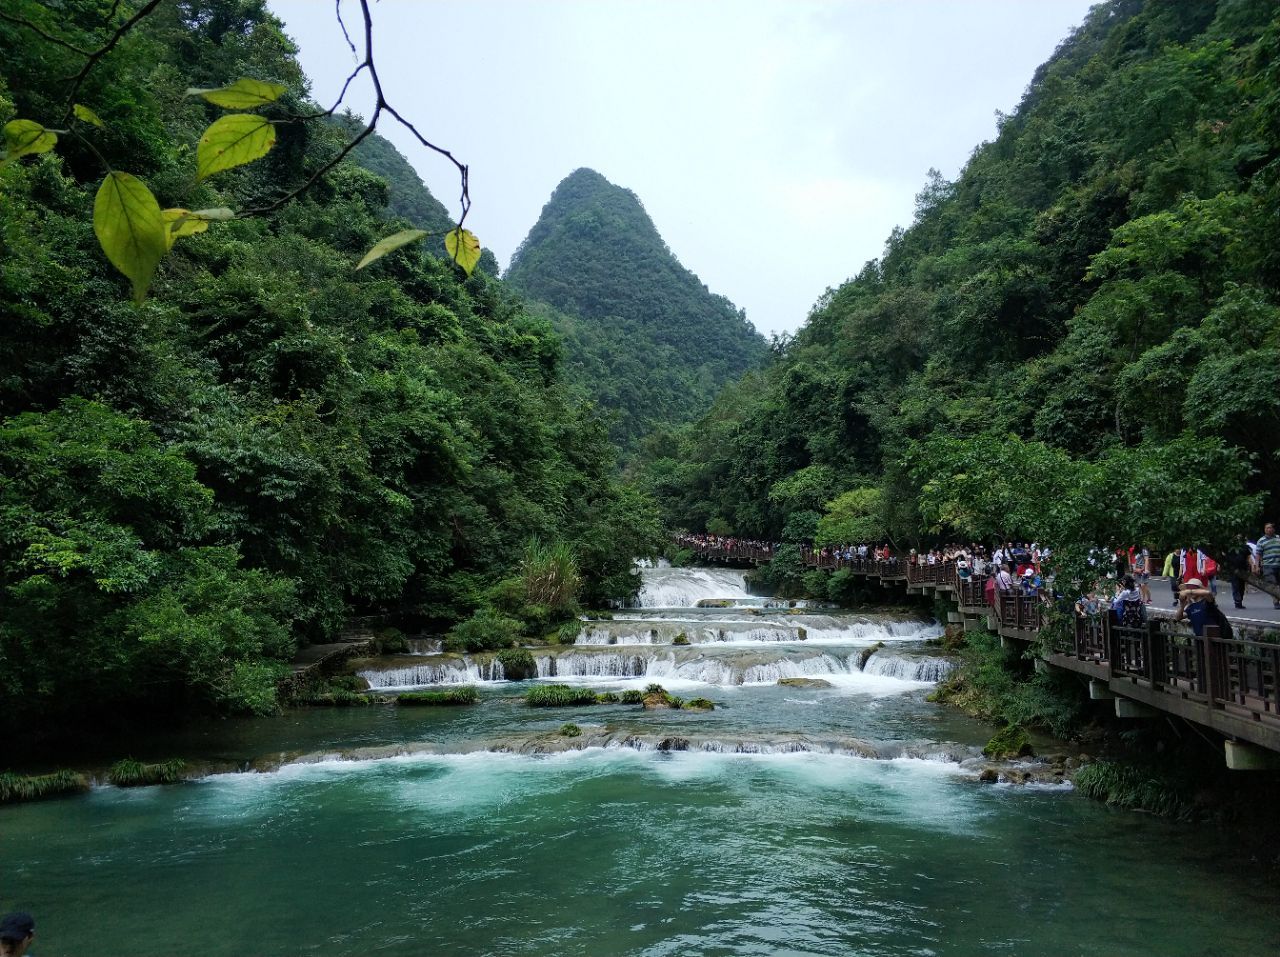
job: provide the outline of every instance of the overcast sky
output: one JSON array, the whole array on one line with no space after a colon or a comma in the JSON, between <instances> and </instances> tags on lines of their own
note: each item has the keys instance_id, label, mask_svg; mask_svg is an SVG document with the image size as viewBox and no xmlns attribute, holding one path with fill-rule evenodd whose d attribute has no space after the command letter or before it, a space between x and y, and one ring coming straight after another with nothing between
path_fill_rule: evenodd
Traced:
<instances>
[{"instance_id":1,"label":"overcast sky","mask_svg":"<svg viewBox=\"0 0 1280 957\"><path fill-rule=\"evenodd\" d=\"M376 57L386 96L420 131L470 165L473 207L467 222L505 267L557 183L577 167L590 167L637 194L671 249L712 291L725 295L765 334L796 329L825 288L837 285L879 254L892 227L910 224L915 198L932 166L954 179L976 145L995 134L995 111L1012 112L1034 72L1088 12L1089 0L471 0L383 0L373 5ZM354 62L325 0L268 0L296 41L316 99L330 105ZM379 129L405 153L435 196L458 215L456 170L422 148L391 122ZM361 115L370 112L369 88L353 86L347 102ZM355 0L344 0L343 11L358 44L359 8Z\"/></svg>"}]
</instances>

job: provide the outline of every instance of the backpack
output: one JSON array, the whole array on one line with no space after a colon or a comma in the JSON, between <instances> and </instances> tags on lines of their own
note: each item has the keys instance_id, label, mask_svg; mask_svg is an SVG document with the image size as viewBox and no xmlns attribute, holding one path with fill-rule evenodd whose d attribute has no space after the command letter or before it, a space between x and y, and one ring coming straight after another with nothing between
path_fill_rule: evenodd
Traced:
<instances>
[{"instance_id":1,"label":"backpack","mask_svg":"<svg viewBox=\"0 0 1280 957\"><path fill-rule=\"evenodd\" d=\"M1119 617L1119 625L1128 628L1141 628L1145 621L1145 610L1143 601L1139 599L1129 599L1122 602L1122 607Z\"/></svg>"},{"instance_id":2,"label":"backpack","mask_svg":"<svg viewBox=\"0 0 1280 957\"><path fill-rule=\"evenodd\" d=\"M1225 614L1217 604L1214 602L1209 605L1208 616L1212 623L1217 626L1219 633L1218 637L1228 640L1233 639L1233 630L1229 620Z\"/></svg>"}]
</instances>

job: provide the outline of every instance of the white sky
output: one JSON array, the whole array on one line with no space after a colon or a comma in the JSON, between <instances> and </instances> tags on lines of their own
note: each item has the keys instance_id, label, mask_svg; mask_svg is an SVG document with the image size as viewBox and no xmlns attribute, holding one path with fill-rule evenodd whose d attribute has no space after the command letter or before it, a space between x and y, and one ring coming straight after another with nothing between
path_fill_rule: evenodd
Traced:
<instances>
[{"instance_id":1,"label":"white sky","mask_svg":"<svg viewBox=\"0 0 1280 957\"><path fill-rule=\"evenodd\" d=\"M879 255L891 228L911 222L915 197L932 165L952 180L977 144L995 135L995 111L1012 112L1036 68L1084 17L1088 0L469 0L384 0L372 5L376 57L386 97L429 138L470 165L472 210L466 222L505 267L557 184L575 168L587 166L637 194L671 249L712 291L725 295L765 334L797 329L818 297ZM316 100L330 106L353 63L327 0L269 0L296 42ZM458 215L456 170L422 148L391 120L379 128L412 162L433 194ZM346 103L363 116L371 110L369 87L354 85ZM361 19L356 0L343 0L344 16L359 47Z\"/></svg>"}]
</instances>

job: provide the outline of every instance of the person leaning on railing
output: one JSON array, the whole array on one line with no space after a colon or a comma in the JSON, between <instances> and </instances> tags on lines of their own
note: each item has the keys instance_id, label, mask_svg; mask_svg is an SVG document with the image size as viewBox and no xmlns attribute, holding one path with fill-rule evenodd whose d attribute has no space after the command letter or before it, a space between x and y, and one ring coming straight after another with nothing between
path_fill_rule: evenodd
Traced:
<instances>
[{"instance_id":1,"label":"person leaning on railing","mask_svg":"<svg viewBox=\"0 0 1280 957\"><path fill-rule=\"evenodd\" d=\"M1220 638L1232 638L1232 629L1230 623L1216 603L1215 596L1198 578L1189 578L1182 585L1180 590L1179 605L1175 620L1188 620L1196 637L1204 636L1205 627L1216 626Z\"/></svg>"}]
</instances>

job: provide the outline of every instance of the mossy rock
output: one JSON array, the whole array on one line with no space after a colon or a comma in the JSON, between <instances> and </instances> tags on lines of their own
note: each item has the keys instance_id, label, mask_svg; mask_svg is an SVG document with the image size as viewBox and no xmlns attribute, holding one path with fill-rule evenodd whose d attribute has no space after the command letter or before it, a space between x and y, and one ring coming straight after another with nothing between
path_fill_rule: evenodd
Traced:
<instances>
[{"instance_id":1,"label":"mossy rock","mask_svg":"<svg viewBox=\"0 0 1280 957\"><path fill-rule=\"evenodd\" d=\"M625 704L642 704L644 699L644 692L637 689L631 689L621 692L618 696L619 702Z\"/></svg>"},{"instance_id":2,"label":"mossy rock","mask_svg":"<svg viewBox=\"0 0 1280 957\"><path fill-rule=\"evenodd\" d=\"M1018 725L1011 724L1002 729L994 735L983 749L983 754L988 757L999 760L1008 760L1034 754L1026 729Z\"/></svg>"},{"instance_id":3,"label":"mossy rock","mask_svg":"<svg viewBox=\"0 0 1280 957\"><path fill-rule=\"evenodd\" d=\"M781 686L804 688L832 688L833 686L829 681L820 678L798 677L786 677L778 680L777 684Z\"/></svg>"},{"instance_id":4,"label":"mossy rock","mask_svg":"<svg viewBox=\"0 0 1280 957\"><path fill-rule=\"evenodd\" d=\"M536 678L538 674L537 663L533 656L527 649L521 648L501 649L494 658L502 667L504 677L508 680L518 681Z\"/></svg>"},{"instance_id":5,"label":"mossy rock","mask_svg":"<svg viewBox=\"0 0 1280 957\"><path fill-rule=\"evenodd\" d=\"M559 730L559 735L571 738L581 736L582 732L580 727L573 723L564 723Z\"/></svg>"},{"instance_id":6,"label":"mossy rock","mask_svg":"<svg viewBox=\"0 0 1280 957\"><path fill-rule=\"evenodd\" d=\"M728 608L733 607L733 601L728 599L702 599L697 602L697 607L702 608Z\"/></svg>"},{"instance_id":7,"label":"mossy rock","mask_svg":"<svg viewBox=\"0 0 1280 957\"><path fill-rule=\"evenodd\" d=\"M618 693L605 691L596 694L596 702L602 704L606 704L619 703L620 697Z\"/></svg>"},{"instance_id":8,"label":"mossy rock","mask_svg":"<svg viewBox=\"0 0 1280 957\"><path fill-rule=\"evenodd\" d=\"M710 700L702 697L698 697L685 702L683 706L683 710L698 711L713 711L716 705Z\"/></svg>"},{"instance_id":9,"label":"mossy rock","mask_svg":"<svg viewBox=\"0 0 1280 957\"><path fill-rule=\"evenodd\" d=\"M388 627L377 632L375 639L376 648L379 654L401 654L408 652L408 644L405 636L398 628Z\"/></svg>"},{"instance_id":10,"label":"mossy rock","mask_svg":"<svg viewBox=\"0 0 1280 957\"><path fill-rule=\"evenodd\" d=\"M681 632L676 635L672 642L673 645L682 646L687 646L690 644L690 640L685 632Z\"/></svg>"},{"instance_id":11,"label":"mossy rock","mask_svg":"<svg viewBox=\"0 0 1280 957\"><path fill-rule=\"evenodd\" d=\"M807 629L802 626L797 626L797 634L798 640L802 641L807 640Z\"/></svg>"},{"instance_id":12,"label":"mossy rock","mask_svg":"<svg viewBox=\"0 0 1280 957\"><path fill-rule=\"evenodd\" d=\"M885 647L884 641L879 641L868 647L863 649L859 652L858 663L859 670L865 668L866 663L873 654Z\"/></svg>"},{"instance_id":13,"label":"mossy rock","mask_svg":"<svg viewBox=\"0 0 1280 957\"><path fill-rule=\"evenodd\" d=\"M656 746L656 751L663 752L688 751L690 747L690 743L687 738L677 737L670 737L660 740Z\"/></svg>"},{"instance_id":14,"label":"mossy rock","mask_svg":"<svg viewBox=\"0 0 1280 957\"><path fill-rule=\"evenodd\" d=\"M646 710L679 709L683 702L679 699L669 694L661 685L651 684L644 690L641 702Z\"/></svg>"}]
</instances>

